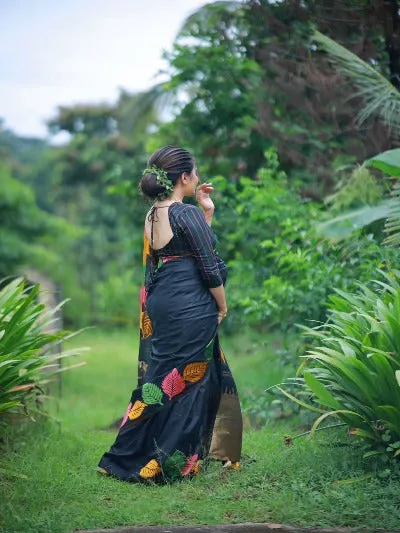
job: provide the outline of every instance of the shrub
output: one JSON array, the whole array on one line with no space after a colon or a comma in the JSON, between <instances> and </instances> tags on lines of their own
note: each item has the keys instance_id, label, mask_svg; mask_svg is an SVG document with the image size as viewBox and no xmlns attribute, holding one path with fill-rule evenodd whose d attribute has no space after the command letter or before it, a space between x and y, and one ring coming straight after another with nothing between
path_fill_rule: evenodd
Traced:
<instances>
[{"instance_id":1,"label":"shrub","mask_svg":"<svg viewBox=\"0 0 400 533\"><path fill-rule=\"evenodd\" d=\"M309 320L325 321L327 299L334 289L354 290L356 280L365 282L375 277L378 266L384 263L393 268L400 266L397 252L380 246L379 237L360 232L339 243L333 243L321 237L318 228L324 206L302 199L294 189L290 190L287 177L279 168L276 152L270 150L266 155L266 165L258 172L258 180L242 178L236 185L218 177L213 181L221 196L218 200L218 208L216 224L217 233L221 236L219 247L224 258L228 258L230 269L228 284L231 328L236 327L235 321L243 321L243 313L246 323L269 328L279 327L284 330ZM227 234L224 228L233 228Z\"/></svg>"},{"instance_id":2,"label":"shrub","mask_svg":"<svg viewBox=\"0 0 400 533\"><path fill-rule=\"evenodd\" d=\"M330 297L331 303L328 323L306 331L317 343L308 351L298 373L299 377L289 381L290 385L297 384L302 392L308 391L311 403L299 400L283 388L277 387L284 394L320 415L313 425L311 435L325 419L332 416L337 417L349 427L350 434L364 439L374 454L388 454L395 457L400 456L400 297L399 272L382 273L384 281L374 281L372 287L360 283L356 295L336 290L336 295Z\"/></svg>"},{"instance_id":3,"label":"shrub","mask_svg":"<svg viewBox=\"0 0 400 533\"><path fill-rule=\"evenodd\" d=\"M16 279L4 285L0 292L0 417L10 410L19 410L27 405L27 400L33 392L37 395L41 393L41 385L49 380L59 369L56 363L59 358L76 355L79 351L71 351L59 354L52 354L51 351L55 344L72 335L64 330L54 333L46 333L46 328L54 319L54 315L57 310L46 310L44 305L36 302L40 291L38 285L28 287L22 279Z\"/></svg>"}]
</instances>

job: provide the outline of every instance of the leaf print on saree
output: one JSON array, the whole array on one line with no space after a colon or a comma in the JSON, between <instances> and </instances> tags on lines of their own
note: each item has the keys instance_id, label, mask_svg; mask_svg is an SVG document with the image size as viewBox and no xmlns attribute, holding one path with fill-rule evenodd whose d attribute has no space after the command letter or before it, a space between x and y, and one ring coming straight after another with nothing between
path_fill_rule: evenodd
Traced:
<instances>
[{"instance_id":1,"label":"leaf print on saree","mask_svg":"<svg viewBox=\"0 0 400 533\"><path fill-rule=\"evenodd\" d=\"M204 376L206 372L208 364L207 362L195 362L187 365L184 370L183 375L183 379L188 382L194 383L201 380Z\"/></svg>"},{"instance_id":2,"label":"leaf print on saree","mask_svg":"<svg viewBox=\"0 0 400 533\"><path fill-rule=\"evenodd\" d=\"M142 478L147 479L154 478L157 474L161 473L161 468L157 461L154 459L150 461L140 470L139 474Z\"/></svg>"},{"instance_id":3,"label":"leaf print on saree","mask_svg":"<svg viewBox=\"0 0 400 533\"><path fill-rule=\"evenodd\" d=\"M144 410L144 409L149 405L139 400L136 400L134 404L129 413L128 416L129 419L132 420L139 418L142 414Z\"/></svg>"},{"instance_id":4,"label":"leaf print on saree","mask_svg":"<svg viewBox=\"0 0 400 533\"><path fill-rule=\"evenodd\" d=\"M145 383L142 388L142 397L144 402L149 405L163 405L162 401L163 393L161 389L156 385L152 383Z\"/></svg>"},{"instance_id":5,"label":"leaf print on saree","mask_svg":"<svg viewBox=\"0 0 400 533\"><path fill-rule=\"evenodd\" d=\"M186 387L184 380L175 367L164 379L162 383L162 387L163 391L167 394L170 400L175 396L183 391Z\"/></svg>"},{"instance_id":6,"label":"leaf print on saree","mask_svg":"<svg viewBox=\"0 0 400 533\"><path fill-rule=\"evenodd\" d=\"M132 405L131 401L130 403L129 403L123 418L121 423L120 426L121 427L125 424L128 419L129 413L131 409Z\"/></svg>"},{"instance_id":7,"label":"leaf print on saree","mask_svg":"<svg viewBox=\"0 0 400 533\"><path fill-rule=\"evenodd\" d=\"M140 320L141 338L144 339L149 338L153 333L152 324L149 316L147 312L141 312Z\"/></svg>"},{"instance_id":8,"label":"leaf print on saree","mask_svg":"<svg viewBox=\"0 0 400 533\"><path fill-rule=\"evenodd\" d=\"M191 473L196 464L198 460L198 454L194 454L194 455L188 457L187 461L184 467L181 472L181 476L184 477Z\"/></svg>"},{"instance_id":9,"label":"leaf print on saree","mask_svg":"<svg viewBox=\"0 0 400 533\"><path fill-rule=\"evenodd\" d=\"M205 349L205 359L208 361L210 361L213 357L214 346L215 338L212 338L210 342L207 345Z\"/></svg>"}]
</instances>

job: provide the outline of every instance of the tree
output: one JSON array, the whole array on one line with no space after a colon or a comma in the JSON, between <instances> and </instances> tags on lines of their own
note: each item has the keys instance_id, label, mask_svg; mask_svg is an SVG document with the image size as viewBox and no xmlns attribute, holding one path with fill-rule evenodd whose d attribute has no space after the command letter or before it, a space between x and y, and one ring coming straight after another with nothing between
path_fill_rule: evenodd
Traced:
<instances>
[{"instance_id":1,"label":"tree","mask_svg":"<svg viewBox=\"0 0 400 533\"><path fill-rule=\"evenodd\" d=\"M17 275L23 265L36 266L51 259L43 244L43 238L51 233L55 234L58 224L56 220L39 209L36 203L34 195L30 188L12 177L10 171L4 164L0 164L0 279L8 276Z\"/></svg>"}]
</instances>

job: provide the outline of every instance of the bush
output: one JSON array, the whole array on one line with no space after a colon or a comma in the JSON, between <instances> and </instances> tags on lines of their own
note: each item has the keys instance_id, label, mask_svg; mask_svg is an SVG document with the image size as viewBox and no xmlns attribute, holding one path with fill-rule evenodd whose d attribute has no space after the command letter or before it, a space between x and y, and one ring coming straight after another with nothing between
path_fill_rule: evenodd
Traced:
<instances>
[{"instance_id":1,"label":"bush","mask_svg":"<svg viewBox=\"0 0 400 533\"><path fill-rule=\"evenodd\" d=\"M340 243L332 243L320 236L318 228L324 206L301 198L295 190L290 190L286 175L279 168L279 164L275 151L268 151L266 155L267 164L259 171L257 181L242 177L236 185L221 178L212 181L221 194L215 227L220 238L220 254L228 259L230 270L228 285L229 306L232 312L229 321L232 329L236 326L235 322L243 321L243 313L247 322L257 326L287 330L296 324L312 320L326 321L326 301L336 288L353 291L356 280L365 282L375 277L377 268L380 264L389 264L392 269L399 265L398 255L395 251L382 247L375 236L363 233L355 234ZM224 228L233 228L227 235Z\"/></svg>"},{"instance_id":2,"label":"bush","mask_svg":"<svg viewBox=\"0 0 400 533\"><path fill-rule=\"evenodd\" d=\"M400 272L382 273L384 281L374 281L372 288L365 284L360 284L356 295L339 291L332 297L328 323L306 331L318 344L308 351L298 373L299 377L289 381L290 385L297 384L302 393L307 392L312 402L308 403L297 399L283 388L278 387L284 394L304 406L320 414L313 426L311 433L315 431L322 422L331 416L337 417L349 427L350 434L364 439L374 454L387 454L394 457L400 456L400 288L399 281Z\"/></svg>"},{"instance_id":3,"label":"bush","mask_svg":"<svg viewBox=\"0 0 400 533\"><path fill-rule=\"evenodd\" d=\"M117 275L110 275L106 281L98 282L95 287L96 305L97 315L95 321L104 325L129 326L139 327L139 285L141 277L137 270L133 266L129 270L124 270Z\"/></svg>"},{"instance_id":4,"label":"bush","mask_svg":"<svg viewBox=\"0 0 400 533\"><path fill-rule=\"evenodd\" d=\"M55 355L50 352L55 344L72 335L68 332L46 333L46 327L53 322L55 310L46 310L44 304L38 304L39 286L27 287L22 279L15 279L4 286L0 291L0 417L11 410L20 410L27 405L27 401L34 392L36 397L41 394L41 386L58 371L57 360L61 357L76 355L78 351Z\"/></svg>"}]
</instances>

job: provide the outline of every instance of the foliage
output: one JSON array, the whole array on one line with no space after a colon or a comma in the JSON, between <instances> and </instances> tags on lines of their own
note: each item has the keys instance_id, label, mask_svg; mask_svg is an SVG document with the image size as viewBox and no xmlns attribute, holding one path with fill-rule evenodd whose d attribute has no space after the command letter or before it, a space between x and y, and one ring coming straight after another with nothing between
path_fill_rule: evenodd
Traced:
<instances>
[{"instance_id":1,"label":"foliage","mask_svg":"<svg viewBox=\"0 0 400 533\"><path fill-rule=\"evenodd\" d=\"M14 177L24 179L29 171L43 155L48 149L48 144L44 139L21 137L17 135L5 127L0 117L0 159L4 165L8 167Z\"/></svg>"},{"instance_id":2,"label":"foliage","mask_svg":"<svg viewBox=\"0 0 400 533\"><path fill-rule=\"evenodd\" d=\"M388 126L392 128L398 133L400 132L400 95L398 89L376 68L364 61L355 54L328 37L317 31L312 38L328 53L330 58L339 68L342 73L350 79L358 86L358 90L352 97L360 97L363 102L363 107L358 116L359 124L368 119L372 115L377 114Z\"/></svg>"},{"instance_id":3,"label":"foliage","mask_svg":"<svg viewBox=\"0 0 400 533\"><path fill-rule=\"evenodd\" d=\"M135 304L139 298L139 285L140 275L139 270L132 268L120 273L118 272L110 273L107 279L98 282L95 287L95 301L96 315L92 317L92 323L97 323L106 325L127 326L138 325L139 317L138 308Z\"/></svg>"},{"instance_id":4,"label":"foliage","mask_svg":"<svg viewBox=\"0 0 400 533\"><path fill-rule=\"evenodd\" d=\"M394 149L375 156L364 163L367 165L372 165L393 177L397 178L397 181L395 181L391 192L392 198L391 202L389 204L389 210L385 230L389 234L385 240L386 244L397 246L400 244L400 182L398 179L400 176L400 149Z\"/></svg>"},{"instance_id":5,"label":"foliage","mask_svg":"<svg viewBox=\"0 0 400 533\"><path fill-rule=\"evenodd\" d=\"M365 166L370 165L374 166L383 172L391 177L400 177L400 149L393 149L376 155L365 161Z\"/></svg>"},{"instance_id":6,"label":"foliage","mask_svg":"<svg viewBox=\"0 0 400 533\"><path fill-rule=\"evenodd\" d=\"M363 166L357 169L351 180L344 185L333 198L334 204L339 200L339 207L354 207L352 209L321 223L318 229L322 235L335 239L342 239L352 234L355 230L367 227L376 222L387 219L384 231L389 234L384 242L391 245L398 245L400 241L400 210L399 197L400 187L398 179L400 175L400 149L393 149L374 156L366 161ZM368 166L374 166L396 180L391 191L392 199L386 199L375 205L383 193L383 187L369 173ZM360 204L369 204L362 207L356 207ZM332 213L336 209L331 209Z\"/></svg>"},{"instance_id":7,"label":"foliage","mask_svg":"<svg viewBox=\"0 0 400 533\"><path fill-rule=\"evenodd\" d=\"M335 288L349 289L355 287L355 280L366 281L374 277L377 267L382 264L398 265L397 252L381 247L379 238L367 233L355 234L341 243L334 243L322 238L320 234L322 207L315 203L303 200L295 190L289 189L287 177L280 169L275 150L266 153L266 164L258 173L258 180L243 178L235 185L222 178L212 180L219 193L216 225L217 233L223 235L220 245L223 255L229 258L229 307L237 312L229 321L232 328L239 321L245 321L263 327L288 329L299 323L310 320L324 320L326 316L326 300ZM224 228L231 228L227 234Z\"/></svg>"},{"instance_id":8,"label":"foliage","mask_svg":"<svg viewBox=\"0 0 400 533\"><path fill-rule=\"evenodd\" d=\"M44 237L51 235L56 236L67 229L67 225L62 223L62 221L50 216L38 207L32 190L12 177L7 167L0 163L0 179L1 183L0 194L0 278L12 274L17 274L20 267L28 262L32 266L41 264L48 259L48 253L43 244Z\"/></svg>"},{"instance_id":9,"label":"foliage","mask_svg":"<svg viewBox=\"0 0 400 533\"><path fill-rule=\"evenodd\" d=\"M54 316L58 309L46 310L44 305L36 302L40 294L38 285L30 287L25 284L22 279L18 278L4 285L0 292L0 417L6 412L26 406L27 398L34 392L37 402L42 391L41 386L52 376L57 372L58 367L57 363L60 359L77 354L77 350L56 354L52 353L52 348L63 340L71 336L69 332L61 331L54 333L45 332L47 327L54 322Z\"/></svg>"},{"instance_id":10,"label":"foliage","mask_svg":"<svg viewBox=\"0 0 400 533\"><path fill-rule=\"evenodd\" d=\"M262 161L264 151L272 145L277 147L282 164L290 179L301 179L304 195L317 199L332 191L334 184L331 168L337 158L347 155L361 161L375 151L378 143L382 148L388 143L389 133L381 124L359 131L354 123L354 109L360 105L348 99L353 89L346 78L338 76L323 53L309 43L315 25L349 45L353 51L375 62L386 72L386 58L382 45L382 33L386 26L380 13L364 5L356 9L347 1L335 4L333 16L326 13L332 8L317 7L314 2L269 2L261 0L250 0L246 2L216 2L205 6L188 18L178 35L172 53L168 55L170 81L163 84L164 94L175 93L174 119L163 126L147 145L150 150L161 144L179 144L183 138L196 155L201 171L208 175L222 174L236 181L242 173L253 177ZM365 28L361 39L357 27Z\"/></svg>"},{"instance_id":11,"label":"foliage","mask_svg":"<svg viewBox=\"0 0 400 533\"><path fill-rule=\"evenodd\" d=\"M256 104L253 91L260 82L260 68L247 52L246 44L249 29L244 14L246 7L239 2L216 2L202 8L188 19L178 35L172 52L166 55L169 66L170 80L164 85L165 89L176 95L173 120L163 125L152 141L151 146L166 144L180 144L184 138L186 146L192 149L197 159L201 172L208 174L220 174L238 177L243 169L248 168L251 176L262 159L263 146L269 146L270 142L263 143L258 130Z\"/></svg>"},{"instance_id":12,"label":"foliage","mask_svg":"<svg viewBox=\"0 0 400 533\"><path fill-rule=\"evenodd\" d=\"M390 204L390 200L385 200L374 206L363 205L365 206L343 212L339 215L319 223L316 229L320 235L334 241L340 241L353 235L356 231L370 227L373 223L379 223L387 218L389 214Z\"/></svg>"},{"instance_id":13,"label":"foliage","mask_svg":"<svg viewBox=\"0 0 400 533\"><path fill-rule=\"evenodd\" d=\"M313 403L301 402L302 406L307 407L321 416L314 423L311 434L315 432L319 425L329 417L336 416L349 426L350 434L361 438L378 454L387 454L391 457L398 457L400 452L400 286L398 282L400 271L383 273L383 280L375 281L371 287L366 284L359 284L359 289L355 294L337 290L335 295L330 297L329 321L325 325L306 330L309 335L315 339L315 344L307 352L304 363L300 366L298 374L302 376L294 380L302 389L306 389L313 398ZM290 396L288 392L278 386L281 391Z\"/></svg>"},{"instance_id":14,"label":"foliage","mask_svg":"<svg viewBox=\"0 0 400 533\"><path fill-rule=\"evenodd\" d=\"M353 171L349 178L346 174L337 184L335 193L329 196L325 199L325 203L329 206L329 209L332 214L341 213L348 209L355 209L362 206L368 205L372 206L376 205L382 200L385 190L384 185L375 178L366 166L358 166Z\"/></svg>"},{"instance_id":15,"label":"foliage","mask_svg":"<svg viewBox=\"0 0 400 533\"><path fill-rule=\"evenodd\" d=\"M304 2L251 0L244 2L216 2L205 6L184 21L171 52L166 54L168 65L165 80L146 92L131 94L122 90L116 103L61 107L49 123L49 134L68 133L64 146L48 146L33 139L19 139L2 129L0 133L0 150L9 168L24 167L14 175L33 189L38 207L80 229L72 238L46 236L40 264L75 302L65 310L67 322L81 325L100 322L121 323L122 313L130 323L136 320L129 299L135 298L140 261L143 217L146 209L137 192L137 185L149 152L163 144L183 144L193 150L201 174L213 179L217 198L216 229L220 237L220 254L230 262L230 307L246 313L245 320L252 324L287 327L297 321L324 317L325 298L335 286L350 288L354 278L366 279L387 256L379 247L381 182L373 181L366 168L358 168L351 179L335 171L345 163L362 161L391 143L390 131L383 125L369 121L359 130L354 123L354 115L362 106L362 97L353 98L353 83L331 66L332 59L315 40L310 46L315 27L349 47L349 51L374 66L373 71L395 83L397 43L388 21L376 7L362 3L355 8L349 0L321 5L310 0ZM323 201L333 192L330 214L343 216L343 210L364 209L357 216L364 228L366 204L376 210L358 245L359 257L347 257L341 246L325 242L316 230L324 212ZM23 245L28 264L37 256ZM6 247L8 255L18 251L18 243ZM14 266L11 259L3 269L8 275ZM269 149L267 169L259 170ZM233 327L236 321L231 318L226 327ZM278 153L281 168L274 163ZM375 236L371 239L365 235L369 230ZM60 256L69 260L57 261Z\"/></svg>"},{"instance_id":16,"label":"foliage","mask_svg":"<svg viewBox=\"0 0 400 533\"><path fill-rule=\"evenodd\" d=\"M61 108L57 116L51 120L51 129L55 132L64 131L70 134L70 141L64 146L55 148L40 162L39 171L33 179L38 191L42 192L41 199L45 208L69 221L81 230L74 240L60 243L63 252L68 254L69 261L52 270L52 276L64 287L64 293L71 297L75 303L66 310L66 321L80 326L101 322L109 323L121 323L121 310L128 311L125 321L132 323L135 308L128 303L122 304L123 294L133 296L137 291L134 280L141 259L142 223L145 207L138 196L135 183L146 161L141 146L133 143L128 136L120 132L118 106L77 106L70 108ZM123 94L124 109L128 104L128 94ZM130 283L124 289L121 285L121 279ZM53 243L53 248L58 248L59 243Z\"/></svg>"}]
</instances>

